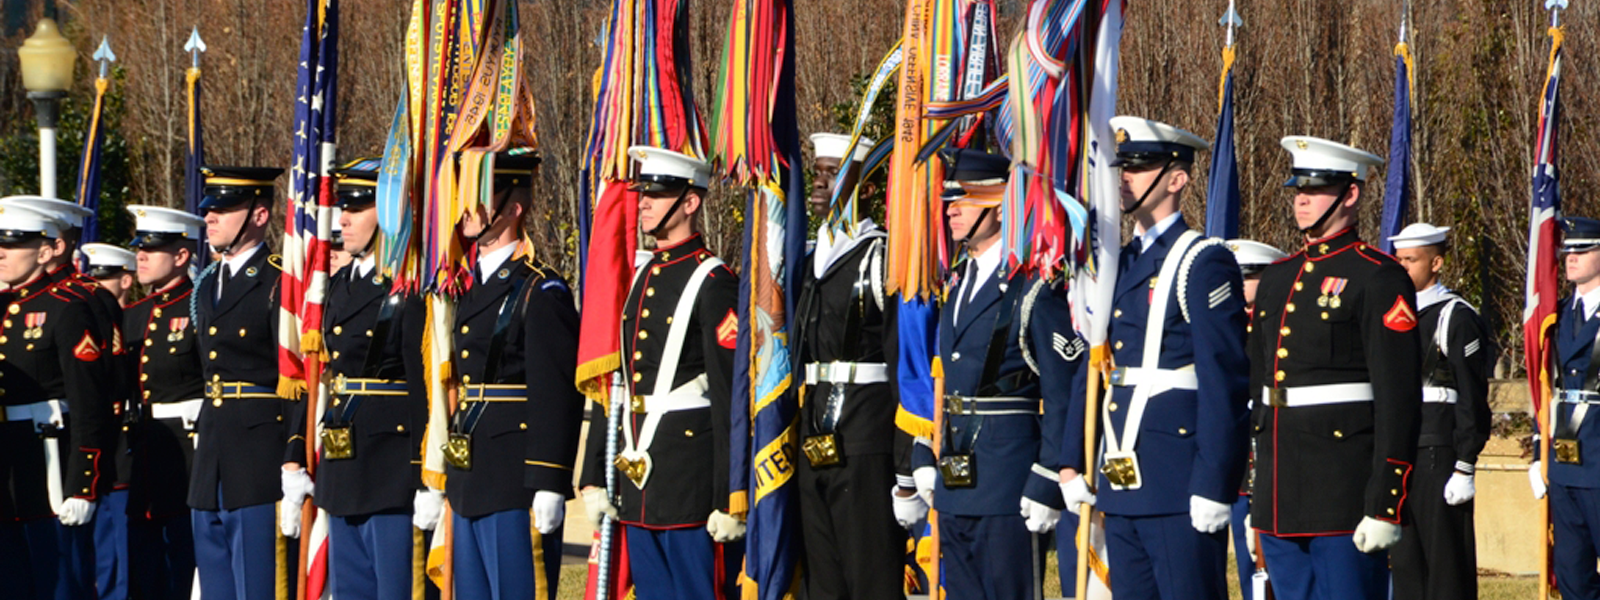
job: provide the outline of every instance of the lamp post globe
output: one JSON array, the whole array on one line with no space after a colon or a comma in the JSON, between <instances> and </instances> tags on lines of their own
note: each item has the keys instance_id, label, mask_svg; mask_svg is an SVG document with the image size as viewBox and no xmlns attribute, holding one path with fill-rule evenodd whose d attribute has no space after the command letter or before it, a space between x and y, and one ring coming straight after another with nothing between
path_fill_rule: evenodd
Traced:
<instances>
[{"instance_id":1,"label":"lamp post globe","mask_svg":"<svg viewBox=\"0 0 1600 600\"><path fill-rule=\"evenodd\" d=\"M55 21L48 17L40 20L34 34L25 40L18 52L24 87L35 106L36 118L40 131L40 195L53 198L58 197L56 189L56 129L59 116L59 103L72 85L77 56L76 48L61 34Z\"/></svg>"}]
</instances>

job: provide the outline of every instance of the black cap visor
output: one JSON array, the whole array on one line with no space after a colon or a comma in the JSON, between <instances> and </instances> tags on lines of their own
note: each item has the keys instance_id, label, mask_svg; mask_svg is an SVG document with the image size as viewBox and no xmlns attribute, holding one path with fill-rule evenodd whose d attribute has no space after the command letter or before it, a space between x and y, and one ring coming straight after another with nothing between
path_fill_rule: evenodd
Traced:
<instances>
[{"instance_id":1,"label":"black cap visor","mask_svg":"<svg viewBox=\"0 0 1600 600\"><path fill-rule=\"evenodd\" d=\"M188 239L183 233L171 232L136 231L134 237L129 243L129 247L136 249L152 250L181 241L196 241Z\"/></svg>"},{"instance_id":2,"label":"black cap visor","mask_svg":"<svg viewBox=\"0 0 1600 600\"><path fill-rule=\"evenodd\" d=\"M1339 185L1346 185L1358 181L1353 173L1346 171L1337 171L1302 169L1293 169L1290 178L1284 183L1284 187L1303 188L1312 188Z\"/></svg>"},{"instance_id":3,"label":"black cap visor","mask_svg":"<svg viewBox=\"0 0 1600 600\"><path fill-rule=\"evenodd\" d=\"M33 241L49 239L43 232L35 231L13 230L0 230L0 245L15 245Z\"/></svg>"},{"instance_id":4,"label":"black cap visor","mask_svg":"<svg viewBox=\"0 0 1600 600\"><path fill-rule=\"evenodd\" d=\"M645 194L674 195L679 194L691 186L690 180L681 177L662 175L639 175L632 182L629 188L634 191Z\"/></svg>"}]
</instances>

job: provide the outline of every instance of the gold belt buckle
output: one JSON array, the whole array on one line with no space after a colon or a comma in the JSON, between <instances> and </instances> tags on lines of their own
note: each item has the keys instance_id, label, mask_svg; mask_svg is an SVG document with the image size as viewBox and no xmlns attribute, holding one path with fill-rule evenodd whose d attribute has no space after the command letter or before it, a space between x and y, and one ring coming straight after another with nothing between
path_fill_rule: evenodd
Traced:
<instances>
[{"instance_id":1,"label":"gold belt buckle","mask_svg":"<svg viewBox=\"0 0 1600 600\"><path fill-rule=\"evenodd\" d=\"M1107 452L1104 463L1101 467L1101 472L1116 489L1137 489L1141 486L1140 471L1136 455L1132 453L1117 453Z\"/></svg>"},{"instance_id":2,"label":"gold belt buckle","mask_svg":"<svg viewBox=\"0 0 1600 600\"><path fill-rule=\"evenodd\" d=\"M646 474L646 462L642 459L634 460L618 455L613 462L614 466L637 487L642 489Z\"/></svg>"},{"instance_id":3,"label":"gold belt buckle","mask_svg":"<svg viewBox=\"0 0 1600 600\"><path fill-rule=\"evenodd\" d=\"M341 426L324 426L320 436L322 441L323 457L330 460L344 460L353 458L354 454L350 424Z\"/></svg>"},{"instance_id":4,"label":"gold belt buckle","mask_svg":"<svg viewBox=\"0 0 1600 600\"><path fill-rule=\"evenodd\" d=\"M1581 448L1579 441L1575 439L1553 439L1552 446L1557 462L1567 464L1579 465L1582 464Z\"/></svg>"},{"instance_id":5,"label":"gold belt buckle","mask_svg":"<svg viewBox=\"0 0 1600 600\"><path fill-rule=\"evenodd\" d=\"M350 393L348 389L348 378L343 374L341 373L336 375L333 382L334 392L335 394L346 395Z\"/></svg>"},{"instance_id":6,"label":"gold belt buckle","mask_svg":"<svg viewBox=\"0 0 1600 600\"><path fill-rule=\"evenodd\" d=\"M842 462L836 436L831 434L808 436L803 443L803 450L812 467L824 467L836 465Z\"/></svg>"},{"instance_id":7,"label":"gold belt buckle","mask_svg":"<svg viewBox=\"0 0 1600 600\"><path fill-rule=\"evenodd\" d=\"M946 488L969 488L975 486L975 465L974 456L970 454L950 454L939 458L939 468Z\"/></svg>"},{"instance_id":8,"label":"gold belt buckle","mask_svg":"<svg viewBox=\"0 0 1600 600\"><path fill-rule=\"evenodd\" d=\"M221 399L223 395L223 383L218 381L207 382L205 393L208 399Z\"/></svg>"},{"instance_id":9,"label":"gold belt buckle","mask_svg":"<svg viewBox=\"0 0 1600 600\"><path fill-rule=\"evenodd\" d=\"M471 453L471 434L450 433L443 448L445 461L460 470L470 471L472 466Z\"/></svg>"},{"instance_id":10,"label":"gold belt buckle","mask_svg":"<svg viewBox=\"0 0 1600 600\"><path fill-rule=\"evenodd\" d=\"M645 397L641 395L632 395L630 401L630 409L633 414L645 414L647 406L646 404Z\"/></svg>"},{"instance_id":11,"label":"gold belt buckle","mask_svg":"<svg viewBox=\"0 0 1600 600\"><path fill-rule=\"evenodd\" d=\"M1274 407L1288 407L1287 394L1288 389L1282 388L1268 388L1267 393L1266 405Z\"/></svg>"}]
</instances>

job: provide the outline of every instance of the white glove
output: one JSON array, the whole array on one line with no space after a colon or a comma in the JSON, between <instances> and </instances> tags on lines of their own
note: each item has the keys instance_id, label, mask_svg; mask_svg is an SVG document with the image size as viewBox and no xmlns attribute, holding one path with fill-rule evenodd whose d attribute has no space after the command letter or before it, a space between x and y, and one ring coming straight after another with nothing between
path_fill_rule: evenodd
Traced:
<instances>
[{"instance_id":1,"label":"white glove","mask_svg":"<svg viewBox=\"0 0 1600 600\"><path fill-rule=\"evenodd\" d=\"M552 533L558 526L562 524L565 517L565 497L560 493L544 490L538 490L533 498L532 509L535 528L543 535Z\"/></svg>"},{"instance_id":2,"label":"white glove","mask_svg":"<svg viewBox=\"0 0 1600 600\"><path fill-rule=\"evenodd\" d=\"M919 467L913 471L913 477L916 489L925 504L931 507L933 500L933 493L938 475L937 469L931 466Z\"/></svg>"},{"instance_id":3,"label":"white glove","mask_svg":"<svg viewBox=\"0 0 1600 600\"><path fill-rule=\"evenodd\" d=\"M744 538L746 527L744 521L717 509L708 517L706 529L716 543L728 543Z\"/></svg>"},{"instance_id":4,"label":"white glove","mask_svg":"<svg viewBox=\"0 0 1600 600\"><path fill-rule=\"evenodd\" d=\"M899 493L901 489L896 485L891 488L894 515L897 521L903 528L910 530L918 523L926 518L929 510L928 506L916 492L903 496Z\"/></svg>"},{"instance_id":5,"label":"white glove","mask_svg":"<svg viewBox=\"0 0 1600 600\"><path fill-rule=\"evenodd\" d=\"M1196 531L1206 534L1216 533L1227 527L1231 514L1231 506L1196 495L1190 495L1190 508L1191 524Z\"/></svg>"},{"instance_id":6,"label":"white glove","mask_svg":"<svg viewBox=\"0 0 1600 600\"><path fill-rule=\"evenodd\" d=\"M1352 538L1354 543L1358 550L1364 553L1370 553L1391 548L1401 539L1401 526L1368 517L1364 517L1357 527Z\"/></svg>"},{"instance_id":7,"label":"white glove","mask_svg":"<svg viewBox=\"0 0 1600 600\"><path fill-rule=\"evenodd\" d=\"M1052 531L1060 520L1061 511L1049 507L1024 496L1020 501L1020 511L1025 520L1025 526L1031 533L1042 534Z\"/></svg>"},{"instance_id":8,"label":"white glove","mask_svg":"<svg viewBox=\"0 0 1600 600\"><path fill-rule=\"evenodd\" d=\"M1444 491L1444 497L1448 505L1457 506L1472 500L1475 496L1474 475L1457 472L1455 471L1447 482Z\"/></svg>"},{"instance_id":9,"label":"white glove","mask_svg":"<svg viewBox=\"0 0 1600 600\"><path fill-rule=\"evenodd\" d=\"M442 517L444 498L444 492L435 490L427 489L417 491L414 497L413 506L414 511L413 518L413 525L420 530L430 531L436 528Z\"/></svg>"},{"instance_id":10,"label":"white glove","mask_svg":"<svg viewBox=\"0 0 1600 600\"><path fill-rule=\"evenodd\" d=\"M280 503L279 516L279 527L283 536L289 538L298 538L300 534L302 511L302 504L285 499Z\"/></svg>"},{"instance_id":11,"label":"white glove","mask_svg":"<svg viewBox=\"0 0 1600 600\"><path fill-rule=\"evenodd\" d=\"M603 488L592 487L582 491L586 515L592 527L599 528L601 524L603 516L610 516L614 521L618 516L618 511L610 502Z\"/></svg>"},{"instance_id":12,"label":"white glove","mask_svg":"<svg viewBox=\"0 0 1600 600\"><path fill-rule=\"evenodd\" d=\"M1536 500L1545 498L1547 491L1547 485L1541 472L1541 461L1536 460L1531 463L1528 473L1530 484L1532 489L1533 495Z\"/></svg>"},{"instance_id":13,"label":"white glove","mask_svg":"<svg viewBox=\"0 0 1600 600\"><path fill-rule=\"evenodd\" d=\"M74 497L64 500L58 514L59 522L65 526L79 526L87 524L93 521L96 502Z\"/></svg>"},{"instance_id":14,"label":"white glove","mask_svg":"<svg viewBox=\"0 0 1600 600\"><path fill-rule=\"evenodd\" d=\"M1096 495L1089 491L1084 477L1078 476L1071 479L1062 481L1059 485L1068 510L1073 514L1080 514L1080 504L1094 505L1096 501Z\"/></svg>"},{"instance_id":15,"label":"white glove","mask_svg":"<svg viewBox=\"0 0 1600 600\"><path fill-rule=\"evenodd\" d=\"M294 504L298 506L302 504L306 497L314 495L314 484L305 469L283 469L281 473L281 487L285 504Z\"/></svg>"},{"instance_id":16,"label":"white glove","mask_svg":"<svg viewBox=\"0 0 1600 600\"><path fill-rule=\"evenodd\" d=\"M1257 544L1257 534L1251 527L1251 517L1247 512L1244 522L1244 535L1246 538L1247 551L1250 557L1250 561L1254 563L1258 560L1256 544Z\"/></svg>"}]
</instances>

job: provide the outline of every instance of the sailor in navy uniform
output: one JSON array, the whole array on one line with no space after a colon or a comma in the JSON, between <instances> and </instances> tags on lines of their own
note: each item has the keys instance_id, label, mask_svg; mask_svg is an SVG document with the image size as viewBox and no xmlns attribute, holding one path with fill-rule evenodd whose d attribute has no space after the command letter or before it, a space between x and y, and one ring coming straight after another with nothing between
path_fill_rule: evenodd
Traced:
<instances>
[{"instance_id":1,"label":"sailor in navy uniform","mask_svg":"<svg viewBox=\"0 0 1600 600\"><path fill-rule=\"evenodd\" d=\"M462 222L462 234L476 245L475 281L458 302L455 317L455 372L460 374L461 400L453 415L446 452L446 492L453 512L455 591L461 598L556 599L566 499L571 498L584 401L575 384L579 318L570 288L560 275L535 260L521 225L533 207L532 182L538 159L534 154L501 154L495 158L494 190L491 204L474 203ZM419 513L433 512L422 505L419 498Z\"/></svg>"},{"instance_id":2,"label":"sailor in navy uniform","mask_svg":"<svg viewBox=\"0 0 1600 600\"><path fill-rule=\"evenodd\" d=\"M1246 462L1247 371L1244 301L1240 271L1222 240L1208 239L1189 228L1179 210L1196 152L1209 147L1199 136L1166 124L1137 117L1119 116L1109 121L1120 141L1114 166L1121 168L1122 211L1133 219L1135 240L1123 247L1108 334L1114 367L1100 408L1102 453L1091 464L1082 457L1084 423L1078 417L1066 423L1062 493L1071 504L1093 499L1104 517L1112 589L1122 598L1226 598L1227 524ZM1095 466L1097 495L1090 496L1080 472Z\"/></svg>"},{"instance_id":3,"label":"sailor in navy uniform","mask_svg":"<svg viewBox=\"0 0 1600 600\"><path fill-rule=\"evenodd\" d=\"M191 595L195 570L195 558L192 517L187 501L191 469L195 452L195 427L202 407L204 391L196 328L191 310L193 284L188 275L206 224L200 217L176 209L144 205L126 206L134 218L136 231L130 244L137 252L137 278L148 294L124 310L123 336L134 364L134 389L138 416L131 437L134 461L129 506L132 522L130 538L136 595L142 598L186 598Z\"/></svg>"},{"instance_id":4,"label":"sailor in navy uniform","mask_svg":"<svg viewBox=\"0 0 1600 600\"><path fill-rule=\"evenodd\" d=\"M950 597L995 600L1039 597L1046 554L1041 538L1056 527L1064 504L1058 488L1059 451L1067 417L1066 409L1085 346L1073 332L1065 286L1001 266L1006 250L1000 240L1001 218L1000 201L1011 164L1004 157L971 149L946 150L946 211L953 240L965 246L965 257L953 267L938 325L939 368L944 377L942 448L936 453L919 442L912 453L913 476L921 492L931 496L931 507L937 511L945 589Z\"/></svg>"},{"instance_id":5,"label":"sailor in navy uniform","mask_svg":"<svg viewBox=\"0 0 1600 600\"><path fill-rule=\"evenodd\" d=\"M279 566L294 564L278 549L275 503L282 499L283 524L298 528L301 502L310 485L301 466L305 459L303 434L288 427L303 403L278 396L278 331L280 265L264 244L279 169L204 167L205 189L199 209L205 221L207 242L218 257L202 276L190 298L206 394L198 418L188 500L190 506L201 596L208 598L251 600L274 597Z\"/></svg>"},{"instance_id":6,"label":"sailor in navy uniform","mask_svg":"<svg viewBox=\"0 0 1600 600\"><path fill-rule=\"evenodd\" d=\"M702 208L711 172L709 163L675 152L636 145L628 151L638 165L633 185L639 194L639 228L654 237L657 248L637 269L622 315L623 374L629 399L616 416L601 408L592 412L582 485L588 518L597 525L605 513L622 522L621 534L639 600L735 598L734 579L742 566L745 498L729 492L732 370L737 337L738 278L706 248L695 224ZM609 428L618 426L616 456L611 466L604 463ZM605 490L606 468L616 467L616 495L609 499Z\"/></svg>"},{"instance_id":7,"label":"sailor in navy uniform","mask_svg":"<svg viewBox=\"0 0 1600 600\"><path fill-rule=\"evenodd\" d=\"M324 368L330 379L328 411L321 418L321 444L315 503L328 513L329 571L331 595L345 599L408 600L413 596L412 564L418 549L413 545L412 502L422 488L420 466L429 406L423 377L421 349L426 311L418 294L392 291L393 282L379 271L375 252L379 235L375 190L380 159L357 160L333 172L337 182L336 202L351 260L330 277L322 330L329 359Z\"/></svg>"},{"instance_id":8,"label":"sailor in navy uniform","mask_svg":"<svg viewBox=\"0 0 1600 600\"><path fill-rule=\"evenodd\" d=\"M116 385L108 386L114 395L114 412L121 420L114 449L115 475L111 493L98 505L95 523L96 584L101 600L117 600L130 597L129 499L133 462L129 437L138 415L132 379L137 370L130 353L116 351L109 360L116 365ZM131 297L135 256L128 250L107 244L89 243L80 247L85 266L84 275L116 299L119 311L125 309Z\"/></svg>"},{"instance_id":9,"label":"sailor in navy uniform","mask_svg":"<svg viewBox=\"0 0 1600 600\"><path fill-rule=\"evenodd\" d=\"M111 371L92 306L95 301L76 288L51 279L46 271L63 245L58 241L67 225L48 212L0 200L0 282L8 288L0 298L6 307L0 327L0 472L5 473L0 493L0 574L11 597L45 600L81 600L95 598L93 528L85 526L94 518L96 505L111 489L116 421L107 398Z\"/></svg>"},{"instance_id":10,"label":"sailor in navy uniform","mask_svg":"<svg viewBox=\"0 0 1600 600\"><path fill-rule=\"evenodd\" d=\"M1336 142L1297 136L1281 140L1294 159L1288 187L1296 188L1293 213L1306 245L1288 258L1267 267L1260 280L1250 336L1252 427L1256 450L1251 521L1256 530L1277 599L1387 598L1388 568L1386 551L1399 540L1417 443L1421 407L1420 344L1413 283L1394 259L1363 243L1356 234L1357 207L1365 197L1364 182L1370 167L1382 163L1377 156Z\"/></svg>"},{"instance_id":11,"label":"sailor in navy uniform","mask_svg":"<svg viewBox=\"0 0 1600 600\"><path fill-rule=\"evenodd\" d=\"M1411 481L1412 499L1406 506L1412 517L1403 527L1401 540L1391 553L1395 597L1434 600L1477 598L1477 569L1473 515L1475 463L1490 434L1489 380L1495 354L1486 327L1475 308L1439 281L1449 247L1446 235L1450 228L1415 222L1393 237L1396 259L1408 271L1417 291L1419 334L1422 340L1423 405L1416 467Z\"/></svg>"},{"instance_id":12,"label":"sailor in navy uniform","mask_svg":"<svg viewBox=\"0 0 1600 600\"><path fill-rule=\"evenodd\" d=\"M1600 362L1595 355L1600 337L1600 318L1595 318L1600 300L1600 220L1578 217L1562 218L1565 278L1575 286L1572 295L1559 303L1553 356L1559 377L1549 424L1540 428L1553 437L1549 442L1548 490L1541 472L1541 461L1536 460L1528 471L1536 499L1548 494L1554 539L1553 568L1562 598L1591 600L1600 598L1600 575L1596 571L1597 544L1591 534L1600 526L1600 444L1600 428L1592 411L1600 388Z\"/></svg>"},{"instance_id":13,"label":"sailor in navy uniform","mask_svg":"<svg viewBox=\"0 0 1600 600\"><path fill-rule=\"evenodd\" d=\"M805 456L798 468L802 536L806 562L804 589L809 599L898 598L904 595L905 530L897 524L890 496L881 490L896 486L894 453L910 441L894 424L898 403L889 382L895 341L894 302L883 293L886 233L868 218L836 230L826 221L837 172L846 169L844 193L849 193L874 142L862 137L848 162L843 161L850 137L821 132L811 136L814 148L814 180L809 205L815 217L824 220L804 271L800 302L794 317L795 374L804 374L804 387L800 421L801 448ZM915 498L914 484L906 477L907 496Z\"/></svg>"},{"instance_id":14,"label":"sailor in navy uniform","mask_svg":"<svg viewBox=\"0 0 1600 600\"><path fill-rule=\"evenodd\" d=\"M1247 469L1237 500L1232 504L1231 527L1236 565L1242 600L1254 600L1256 588L1265 589L1265 570L1261 574L1262 581L1256 582L1256 534L1250 527L1249 521L1250 501L1250 475ZM1241 272L1246 316L1254 312L1256 293L1262 271L1266 266L1288 257L1287 253L1273 246L1247 239L1227 240L1227 246L1232 252ZM1253 461L1254 450L1252 446L1250 455Z\"/></svg>"}]
</instances>

